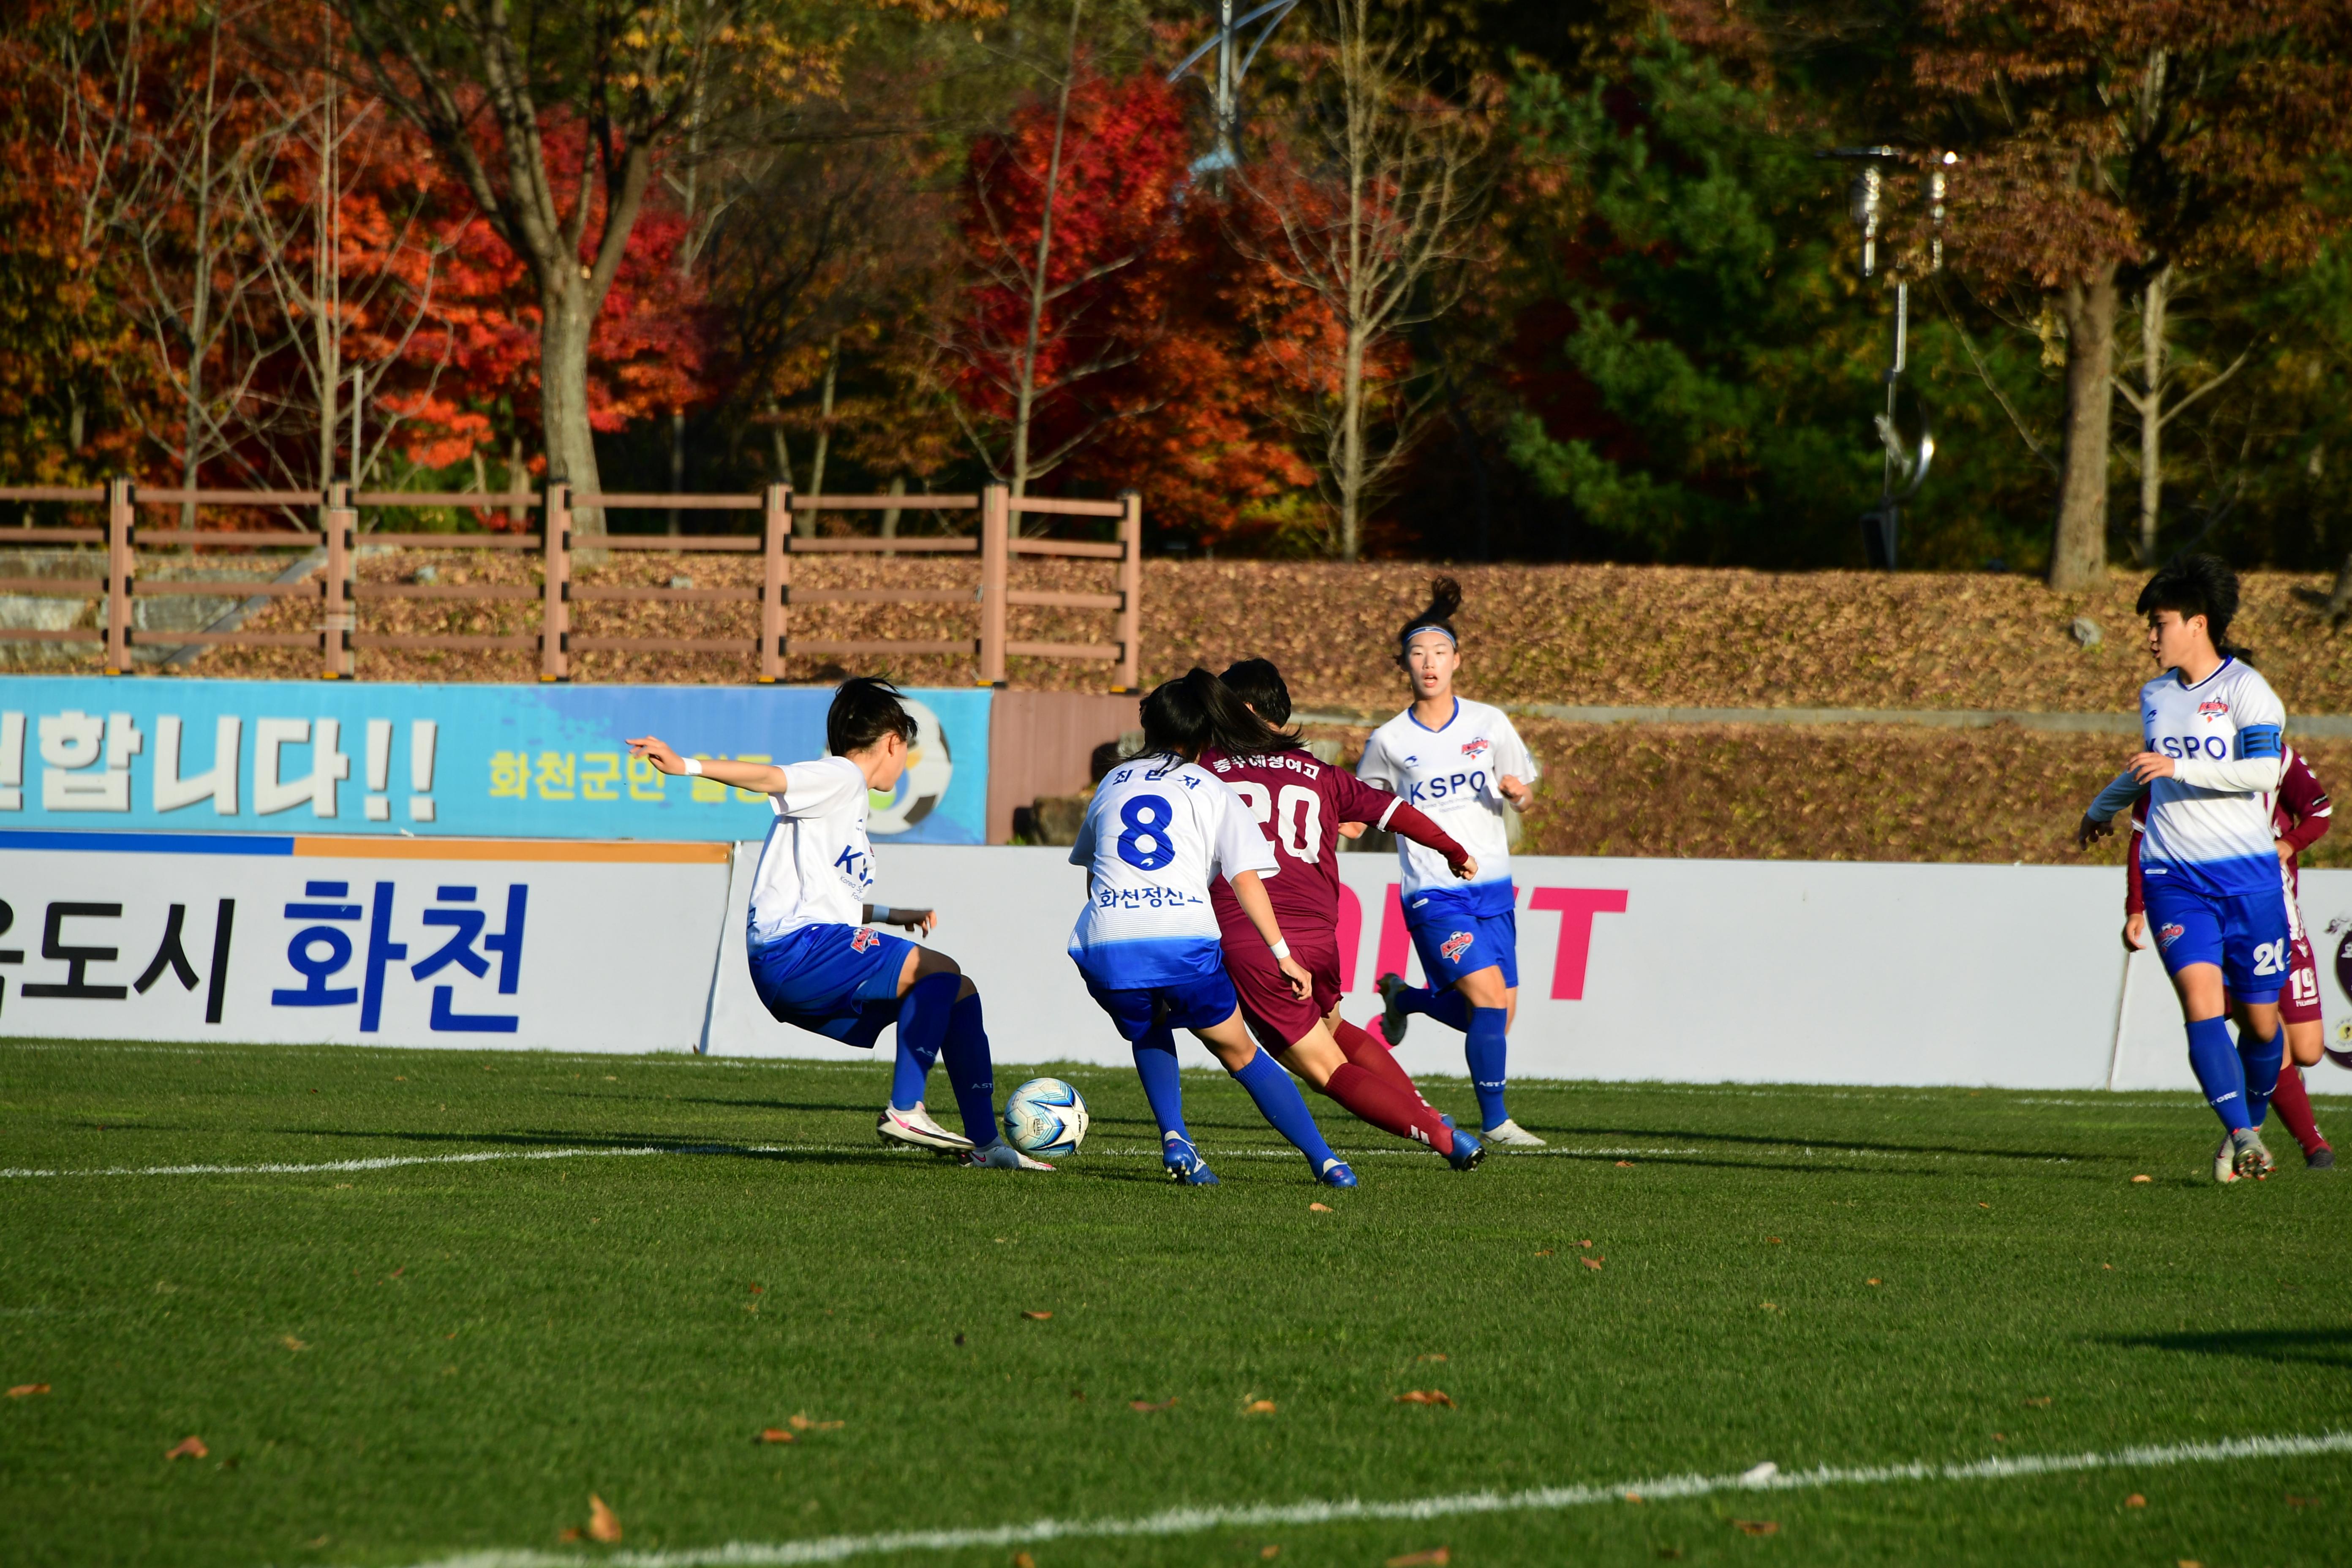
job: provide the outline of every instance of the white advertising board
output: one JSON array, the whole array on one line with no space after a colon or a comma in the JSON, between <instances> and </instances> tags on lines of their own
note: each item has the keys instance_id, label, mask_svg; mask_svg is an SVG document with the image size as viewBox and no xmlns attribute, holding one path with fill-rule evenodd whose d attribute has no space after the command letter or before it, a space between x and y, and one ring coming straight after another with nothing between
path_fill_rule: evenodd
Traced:
<instances>
[{"instance_id":1,"label":"white advertising board","mask_svg":"<svg viewBox=\"0 0 2352 1568\"><path fill-rule=\"evenodd\" d=\"M2120 942L2122 875L2119 868L1525 858L1516 860L1521 988L1509 1058L1515 1075L1588 1079L2066 1088L2189 1088L2177 1010L2151 958L2127 992ZM1092 1001L1064 950L1085 886L1064 850L906 846L877 849L877 899L939 910L932 945L954 956L980 986L998 1060L1126 1063L1129 1054ZM1376 975L1391 967L1421 979L1394 897L1395 862L1384 855L1343 858L1346 1015L1360 1022L1377 1014ZM715 1053L843 1057L843 1047L770 1020L751 993L740 945L751 845L740 858L705 1047ZM2309 872L2304 881L2332 1031L2352 1022L2352 1008L2335 973L2336 946L2352 939L2352 872ZM1399 1054L1409 1071L1463 1072L1460 1036L1421 1021ZM2314 1088L2343 1092L2352 1077L2323 1067Z\"/></svg>"},{"instance_id":2,"label":"white advertising board","mask_svg":"<svg viewBox=\"0 0 2352 1568\"><path fill-rule=\"evenodd\" d=\"M727 845L439 839L366 841L321 837L123 833L15 834L0 848L0 1033L14 1037L637 1051L694 1049L699 1041L729 877Z\"/></svg>"}]
</instances>

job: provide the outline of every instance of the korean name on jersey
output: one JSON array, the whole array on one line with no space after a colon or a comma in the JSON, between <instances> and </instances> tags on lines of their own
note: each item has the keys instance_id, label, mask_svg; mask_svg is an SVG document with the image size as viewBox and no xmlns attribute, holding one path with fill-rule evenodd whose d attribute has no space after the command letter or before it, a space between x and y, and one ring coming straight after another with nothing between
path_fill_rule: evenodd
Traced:
<instances>
[{"instance_id":1,"label":"korean name on jersey","mask_svg":"<svg viewBox=\"0 0 2352 1568\"><path fill-rule=\"evenodd\" d=\"M1514 905L1507 827L1498 780L1506 774L1531 781L1536 774L1531 755L1506 713L1486 704L1458 699L1447 724L1434 730L1422 725L1409 709L1373 731L1356 773L1363 783L1391 792L1438 821L1478 862L1476 879L1466 888L1454 879L1444 858L1433 850L1400 839L1402 870L1402 898L1410 910L1417 899L1466 900L1471 912L1487 916L1510 912Z\"/></svg>"},{"instance_id":2,"label":"korean name on jersey","mask_svg":"<svg viewBox=\"0 0 2352 1568\"><path fill-rule=\"evenodd\" d=\"M869 797L866 778L856 764L837 755L786 766L787 792L769 798L774 815L755 870L750 903L747 941L755 949L773 943L793 931L817 924L860 925L873 880L873 856L866 827Z\"/></svg>"},{"instance_id":3,"label":"korean name on jersey","mask_svg":"<svg viewBox=\"0 0 2352 1568\"><path fill-rule=\"evenodd\" d=\"M2269 794L2224 792L2160 776L2150 786L2146 837L2143 842L2143 874L2225 897L2267 891L2280 884ZM2146 749L2177 759L2223 762L2280 757L2284 708L2259 672L2232 658L2204 680L2189 687L2171 671L2143 686L2140 703Z\"/></svg>"},{"instance_id":4,"label":"korean name on jersey","mask_svg":"<svg viewBox=\"0 0 2352 1568\"><path fill-rule=\"evenodd\" d=\"M1245 805L1228 787L1198 766L1164 756L1145 756L1115 768L1096 789L1069 858L1092 872L1091 893L1070 937L1069 952L1086 977L1107 991L1180 984L1216 973L1223 968L1220 932L1209 895L1210 880L1252 870L1264 876L1276 870L1276 857Z\"/></svg>"}]
</instances>

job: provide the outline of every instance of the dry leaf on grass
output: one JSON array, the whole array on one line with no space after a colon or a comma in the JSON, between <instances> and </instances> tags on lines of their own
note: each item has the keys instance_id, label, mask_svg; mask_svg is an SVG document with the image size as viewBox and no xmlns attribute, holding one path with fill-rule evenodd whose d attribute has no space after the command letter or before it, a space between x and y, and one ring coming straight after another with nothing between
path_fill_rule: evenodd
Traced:
<instances>
[{"instance_id":1,"label":"dry leaf on grass","mask_svg":"<svg viewBox=\"0 0 2352 1568\"><path fill-rule=\"evenodd\" d=\"M2052 1405L2053 1402L2053 1396L2030 1396L2024 1399L2023 1403L2029 1406L2046 1408Z\"/></svg>"},{"instance_id":2,"label":"dry leaf on grass","mask_svg":"<svg viewBox=\"0 0 2352 1568\"><path fill-rule=\"evenodd\" d=\"M1875 1277L1867 1278L1865 1283L1872 1287L1879 1286L1882 1282L1880 1279Z\"/></svg>"},{"instance_id":3,"label":"dry leaf on grass","mask_svg":"<svg viewBox=\"0 0 2352 1568\"><path fill-rule=\"evenodd\" d=\"M1277 1408L1275 1401L1261 1398L1250 1402L1244 1408L1244 1414L1275 1414Z\"/></svg>"},{"instance_id":4,"label":"dry leaf on grass","mask_svg":"<svg viewBox=\"0 0 2352 1568\"><path fill-rule=\"evenodd\" d=\"M1734 1526L1742 1532L1753 1536L1766 1536L1779 1533L1780 1527L1776 1521L1761 1521L1733 1520Z\"/></svg>"},{"instance_id":5,"label":"dry leaf on grass","mask_svg":"<svg viewBox=\"0 0 2352 1568\"><path fill-rule=\"evenodd\" d=\"M1617 1167L1623 1168L1631 1168L1636 1163L1629 1160L1619 1160L1614 1163Z\"/></svg>"},{"instance_id":6,"label":"dry leaf on grass","mask_svg":"<svg viewBox=\"0 0 2352 1568\"><path fill-rule=\"evenodd\" d=\"M1417 1356L1415 1361L1423 1362L1445 1363L1450 1359L1445 1352L1426 1352Z\"/></svg>"},{"instance_id":7,"label":"dry leaf on grass","mask_svg":"<svg viewBox=\"0 0 2352 1568\"><path fill-rule=\"evenodd\" d=\"M560 1531L557 1538L560 1543L569 1544L578 1542L583 1539L583 1532L579 1527L572 1526Z\"/></svg>"},{"instance_id":8,"label":"dry leaf on grass","mask_svg":"<svg viewBox=\"0 0 2352 1568\"><path fill-rule=\"evenodd\" d=\"M1624 1500L1627 1503L1639 1504L1645 1502L1643 1499L1638 1492L1629 1490L1623 1494Z\"/></svg>"},{"instance_id":9,"label":"dry leaf on grass","mask_svg":"<svg viewBox=\"0 0 2352 1568\"><path fill-rule=\"evenodd\" d=\"M1035 1568L1034 1558L1025 1551L1015 1552L1011 1560L1010 1568Z\"/></svg>"},{"instance_id":10,"label":"dry leaf on grass","mask_svg":"<svg viewBox=\"0 0 2352 1568\"><path fill-rule=\"evenodd\" d=\"M1449 1407L1454 1407L1454 1402L1444 1390L1431 1389L1427 1390L1412 1390L1392 1396L1392 1403L1409 1403L1426 1405L1444 1405Z\"/></svg>"},{"instance_id":11,"label":"dry leaf on grass","mask_svg":"<svg viewBox=\"0 0 2352 1568\"><path fill-rule=\"evenodd\" d=\"M591 1518L587 1529L588 1535L597 1542L608 1544L620 1542L624 1533L621 1522L612 1510L598 1495L592 1493L590 1500Z\"/></svg>"},{"instance_id":12,"label":"dry leaf on grass","mask_svg":"<svg viewBox=\"0 0 2352 1568\"><path fill-rule=\"evenodd\" d=\"M173 1460L183 1458L203 1458L208 1457L209 1449L200 1437L192 1435L187 1436L167 1452L166 1460Z\"/></svg>"},{"instance_id":13,"label":"dry leaf on grass","mask_svg":"<svg viewBox=\"0 0 2352 1568\"><path fill-rule=\"evenodd\" d=\"M9 1398L21 1398L32 1395L46 1394L51 1391L51 1385L46 1383L36 1383L12 1386L6 1392Z\"/></svg>"},{"instance_id":14,"label":"dry leaf on grass","mask_svg":"<svg viewBox=\"0 0 2352 1568\"><path fill-rule=\"evenodd\" d=\"M1164 1411L1174 1407L1179 1402L1178 1398L1172 1396L1166 1401L1156 1403L1145 1400L1131 1400L1129 1404L1132 1410L1141 1413L1152 1413Z\"/></svg>"},{"instance_id":15,"label":"dry leaf on grass","mask_svg":"<svg viewBox=\"0 0 2352 1568\"><path fill-rule=\"evenodd\" d=\"M1578 1260L1590 1269L1598 1270L1601 1269L1605 1259L1599 1258L1582 1258Z\"/></svg>"},{"instance_id":16,"label":"dry leaf on grass","mask_svg":"<svg viewBox=\"0 0 2352 1568\"><path fill-rule=\"evenodd\" d=\"M2130 1180L2135 1184L2151 1184L2153 1179L2150 1175L2143 1173L2134 1175Z\"/></svg>"},{"instance_id":17,"label":"dry leaf on grass","mask_svg":"<svg viewBox=\"0 0 2352 1568\"><path fill-rule=\"evenodd\" d=\"M1270 1543L1261 1548L1259 1554L1261 1560L1269 1561L1279 1555L1281 1549L1279 1544Z\"/></svg>"},{"instance_id":18,"label":"dry leaf on grass","mask_svg":"<svg viewBox=\"0 0 2352 1568\"><path fill-rule=\"evenodd\" d=\"M1386 1568L1439 1568L1451 1563L1450 1550L1444 1546L1386 1559Z\"/></svg>"},{"instance_id":19,"label":"dry leaf on grass","mask_svg":"<svg viewBox=\"0 0 2352 1568\"><path fill-rule=\"evenodd\" d=\"M1040 1321L1048 1321L1054 1316L1053 1312L1049 1310L1025 1310L1021 1314L1024 1319Z\"/></svg>"},{"instance_id":20,"label":"dry leaf on grass","mask_svg":"<svg viewBox=\"0 0 2352 1568\"><path fill-rule=\"evenodd\" d=\"M762 1428L755 1441L763 1444L787 1444L798 1442L798 1436L793 1432L783 1428L772 1427Z\"/></svg>"},{"instance_id":21,"label":"dry leaf on grass","mask_svg":"<svg viewBox=\"0 0 2352 1568\"><path fill-rule=\"evenodd\" d=\"M1331 1207L1319 1202L1310 1202L1309 1212L1316 1213L1331 1213L1335 1212Z\"/></svg>"},{"instance_id":22,"label":"dry leaf on grass","mask_svg":"<svg viewBox=\"0 0 2352 1568\"><path fill-rule=\"evenodd\" d=\"M2147 1506L2146 1497L2142 1494L2135 1493L2129 1495L2125 1500L2124 1507L2135 1509L2142 1509Z\"/></svg>"},{"instance_id":23,"label":"dry leaf on grass","mask_svg":"<svg viewBox=\"0 0 2352 1568\"><path fill-rule=\"evenodd\" d=\"M1591 1238L1582 1238L1578 1245L1581 1247L1589 1249L1596 1245Z\"/></svg>"},{"instance_id":24,"label":"dry leaf on grass","mask_svg":"<svg viewBox=\"0 0 2352 1568\"><path fill-rule=\"evenodd\" d=\"M2284 1500L2289 1506L2298 1508L2317 1506L2321 1500L2314 1497L2304 1497L2290 1493L2285 1493Z\"/></svg>"},{"instance_id":25,"label":"dry leaf on grass","mask_svg":"<svg viewBox=\"0 0 2352 1568\"><path fill-rule=\"evenodd\" d=\"M794 1431L832 1430L842 1428L846 1423L843 1420L823 1421L814 1420L799 1412L788 1418L788 1424Z\"/></svg>"},{"instance_id":26,"label":"dry leaf on grass","mask_svg":"<svg viewBox=\"0 0 2352 1568\"><path fill-rule=\"evenodd\" d=\"M1555 1255L1553 1249L1539 1249L1534 1255L1538 1257L1549 1257Z\"/></svg>"},{"instance_id":27,"label":"dry leaf on grass","mask_svg":"<svg viewBox=\"0 0 2352 1568\"><path fill-rule=\"evenodd\" d=\"M281 1336L280 1343L290 1352L299 1352L305 1351L310 1348L307 1343L291 1333Z\"/></svg>"},{"instance_id":28,"label":"dry leaf on grass","mask_svg":"<svg viewBox=\"0 0 2352 1568\"><path fill-rule=\"evenodd\" d=\"M1766 1240L1768 1244L1779 1245L1783 1243L1783 1238L1777 1237L1766 1237Z\"/></svg>"}]
</instances>

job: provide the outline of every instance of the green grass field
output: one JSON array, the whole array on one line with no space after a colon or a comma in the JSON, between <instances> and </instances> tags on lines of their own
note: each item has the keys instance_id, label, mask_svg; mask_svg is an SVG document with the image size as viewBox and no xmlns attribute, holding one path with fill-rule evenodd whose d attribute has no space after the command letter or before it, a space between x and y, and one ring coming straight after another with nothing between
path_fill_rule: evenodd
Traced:
<instances>
[{"instance_id":1,"label":"green grass field","mask_svg":"<svg viewBox=\"0 0 2352 1568\"><path fill-rule=\"evenodd\" d=\"M452 1560L667 1563L834 1561L978 1564L1373 1564L1444 1547L1454 1564L1659 1562L2319 1564L2352 1552L2352 1451L1895 1479L1622 1499L1622 1489L1669 1477L2005 1460L2352 1428L2352 1178L2284 1166L2270 1183L2218 1189L2202 1172L2214 1124L2189 1096L1525 1084L1513 1110L1556 1145L1464 1175L1317 1108L1364 1178L1354 1194L1319 1191L1222 1078L1187 1075L1195 1126L1225 1185L1168 1188L1130 1074L1069 1068L1096 1114L1089 1149L1051 1177L973 1173L872 1143L883 1065L12 1042L0 1058L0 1384L48 1387L0 1401L0 1557L13 1564L405 1564ZM874 1533L1136 1519L1172 1508L1425 1500L1583 1485L1549 1506L1384 1518L1216 1520L1196 1530L870 1549ZM618 1516L619 1546L562 1538L588 1522L592 1491ZM1466 1110L1466 1086L1438 1080L1432 1098ZM165 1458L193 1434L205 1457ZM1397 1403L1439 1388L1452 1405Z\"/></svg>"}]
</instances>

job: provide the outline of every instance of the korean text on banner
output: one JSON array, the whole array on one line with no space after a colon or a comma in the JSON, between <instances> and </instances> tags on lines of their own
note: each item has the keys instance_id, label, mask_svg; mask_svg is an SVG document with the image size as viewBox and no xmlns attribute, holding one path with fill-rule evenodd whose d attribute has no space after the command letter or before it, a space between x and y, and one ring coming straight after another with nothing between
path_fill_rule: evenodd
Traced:
<instances>
[{"instance_id":1,"label":"korean text on banner","mask_svg":"<svg viewBox=\"0 0 2352 1568\"><path fill-rule=\"evenodd\" d=\"M112 680L59 677L13 679L0 696L0 827L648 839L719 841L761 836L770 815L765 798L700 777L668 777L627 755L625 737L656 733L686 755L782 763L824 755L828 690L817 688L345 684L313 682ZM920 729L908 768L892 795L873 798L869 831L888 841L947 844L984 843L990 692L947 689L907 693Z\"/></svg>"}]
</instances>

